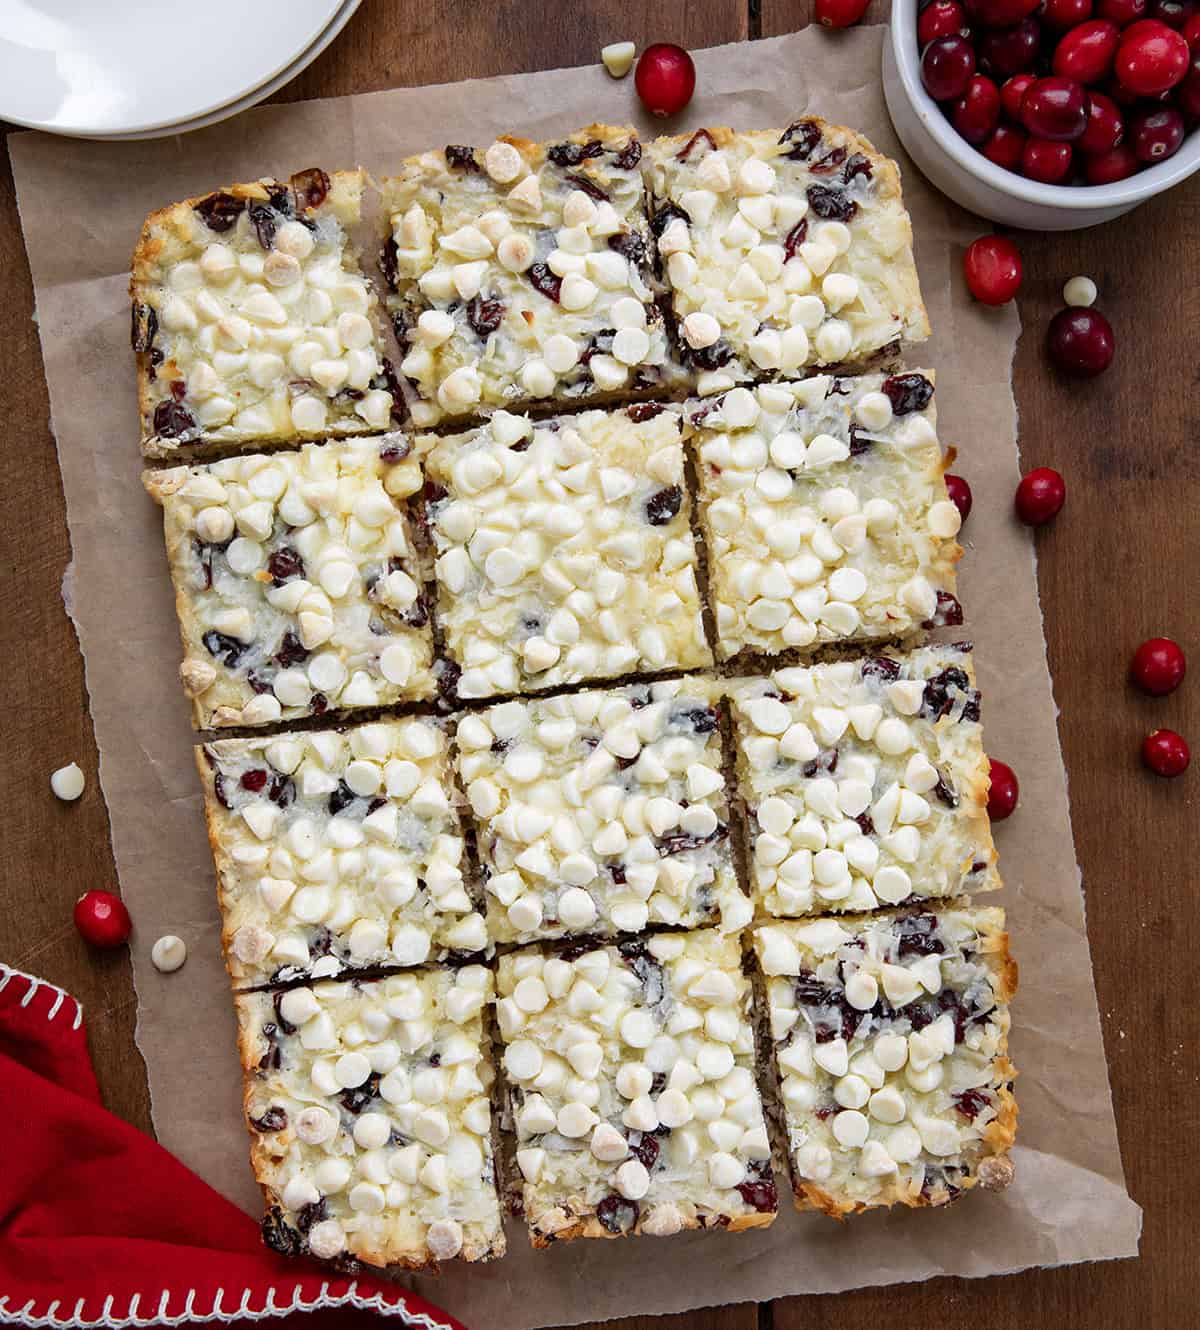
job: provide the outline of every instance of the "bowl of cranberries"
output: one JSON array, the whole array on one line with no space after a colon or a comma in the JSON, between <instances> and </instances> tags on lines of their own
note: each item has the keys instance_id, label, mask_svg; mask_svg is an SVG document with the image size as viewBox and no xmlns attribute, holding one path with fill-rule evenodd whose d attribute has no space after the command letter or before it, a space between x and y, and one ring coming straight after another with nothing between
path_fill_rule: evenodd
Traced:
<instances>
[{"instance_id":1,"label":"bowl of cranberries","mask_svg":"<svg viewBox=\"0 0 1200 1330\"><path fill-rule=\"evenodd\" d=\"M1200 161L1200 0L893 0L890 41L884 47L884 92L898 135L918 167L942 191L970 210L1001 223L1038 230L1069 230L1110 220L1193 173Z\"/></svg>"}]
</instances>

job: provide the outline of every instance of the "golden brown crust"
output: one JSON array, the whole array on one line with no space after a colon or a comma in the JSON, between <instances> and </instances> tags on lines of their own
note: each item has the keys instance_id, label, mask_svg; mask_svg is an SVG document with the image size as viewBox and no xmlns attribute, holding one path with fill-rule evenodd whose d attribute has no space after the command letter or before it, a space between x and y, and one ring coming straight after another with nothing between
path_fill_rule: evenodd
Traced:
<instances>
[{"instance_id":1,"label":"golden brown crust","mask_svg":"<svg viewBox=\"0 0 1200 1330\"><path fill-rule=\"evenodd\" d=\"M640 1221L626 1233L614 1233L608 1229L593 1215L580 1217L573 1223L550 1234L540 1233L530 1220L529 1232L531 1244L534 1248L541 1249L578 1239L615 1239L623 1237L644 1235ZM776 1211L754 1212L732 1217L713 1217L713 1222L706 1222L707 1216L684 1216L681 1230L714 1229L735 1232L770 1226L778 1215Z\"/></svg>"}]
</instances>

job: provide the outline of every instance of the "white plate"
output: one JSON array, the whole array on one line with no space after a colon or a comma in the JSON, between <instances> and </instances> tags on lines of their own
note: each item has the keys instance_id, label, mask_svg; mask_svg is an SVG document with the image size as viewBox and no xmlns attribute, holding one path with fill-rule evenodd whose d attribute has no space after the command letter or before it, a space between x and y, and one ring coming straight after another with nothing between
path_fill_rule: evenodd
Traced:
<instances>
[{"instance_id":1,"label":"white plate","mask_svg":"<svg viewBox=\"0 0 1200 1330\"><path fill-rule=\"evenodd\" d=\"M330 45L359 7L361 0L345 0L329 24L316 39L297 59L266 82L234 100L203 115L181 122L145 131L90 136L107 141L134 141L166 137L185 133L218 123L254 106L288 83L310 64Z\"/></svg>"},{"instance_id":2,"label":"white plate","mask_svg":"<svg viewBox=\"0 0 1200 1330\"><path fill-rule=\"evenodd\" d=\"M80 136L140 133L189 122L228 105L287 69L322 34L342 7L342 0L201 0L185 4L175 0L0 0L0 117L30 127Z\"/></svg>"}]
</instances>

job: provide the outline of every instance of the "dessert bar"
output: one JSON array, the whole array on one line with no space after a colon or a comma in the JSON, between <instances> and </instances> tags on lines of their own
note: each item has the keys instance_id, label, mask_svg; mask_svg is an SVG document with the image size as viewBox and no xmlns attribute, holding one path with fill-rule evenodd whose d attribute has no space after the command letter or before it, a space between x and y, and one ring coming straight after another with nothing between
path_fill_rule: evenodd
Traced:
<instances>
[{"instance_id":1,"label":"dessert bar","mask_svg":"<svg viewBox=\"0 0 1200 1330\"><path fill-rule=\"evenodd\" d=\"M443 729L430 720L415 718L364 725L341 732L315 731L249 739L222 739L195 749L205 793L206 818L216 866L227 963L233 981L242 986L333 975L342 969L392 964L417 965L436 955L477 953L487 947L483 916L476 912L464 884L462 836Z\"/></svg>"},{"instance_id":2,"label":"dessert bar","mask_svg":"<svg viewBox=\"0 0 1200 1330\"><path fill-rule=\"evenodd\" d=\"M742 927L751 918L751 904L738 887L731 854L715 684L694 678L501 705L459 718L457 729L458 767L473 817L487 900L488 933L493 942L523 942L569 935L638 932L650 925L700 925L720 921L726 931Z\"/></svg>"},{"instance_id":3,"label":"dessert bar","mask_svg":"<svg viewBox=\"0 0 1200 1330\"><path fill-rule=\"evenodd\" d=\"M198 728L259 725L311 715L429 697L434 691L431 627L402 499L420 488L420 473L406 438L395 435L306 446L295 452L237 456L211 464L144 472L145 487L164 510L164 531L184 650L180 676Z\"/></svg>"},{"instance_id":4,"label":"dessert bar","mask_svg":"<svg viewBox=\"0 0 1200 1330\"><path fill-rule=\"evenodd\" d=\"M278 1252L330 1260L354 1259L378 1267L421 1269L455 1257L468 1261L493 1260L505 1251L493 1160L489 1090L494 1075L485 1054L482 1012L494 988L491 974L480 965L366 981L334 982L238 997L239 1044L244 1072L244 1101L253 1170L266 1198L265 1241Z\"/></svg>"},{"instance_id":5,"label":"dessert bar","mask_svg":"<svg viewBox=\"0 0 1200 1330\"><path fill-rule=\"evenodd\" d=\"M968 643L812 666L776 670L770 677L741 679L729 688L737 745L738 786L748 815L752 887L759 910L778 917L861 910L1000 887L987 809L989 770L982 744L980 700Z\"/></svg>"},{"instance_id":6,"label":"dessert bar","mask_svg":"<svg viewBox=\"0 0 1200 1330\"><path fill-rule=\"evenodd\" d=\"M737 939L707 931L666 934L604 946L577 944L555 956L532 949L505 955L499 961L497 1013L510 1111L517 1135L517 1164L523 1180L523 1210L533 1246L580 1237L615 1237L630 1233L666 1236L687 1228L743 1229L771 1224L778 1209L761 1098L755 1082L750 988Z\"/></svg>"},{"instance_id":7,"label":"dessert bar","mask_svg":"<svg viewBox=\"0 0 1200 1330\"><path fill-rule=\"evenodd\" d=\"M147 218L133 258L131 288L142 446L147 457L170 457L181 449L368 433L387 429L401 405L392 370L382 353L377 300L345 230L359 221L366 177L363 171L328 174L314 167L283 182L266 180L240 185L166 207Z\"/></svg>"},{"instance_id":8,"label":"dessert bar","mask_svg":"<svg viewBox=\"0 0 1200 1330\"><path fill-rule=\"evenodd\" d=\"M955 903L930 912L909 910L864 916L765 925L754 933L754 947L765 978L771 1030L797 1208L816 1208L838 1217L880 1205L942 1206L977 1184L996 1191L1009 1184L1013 1169L1007 1153L1015 1138L1017 1106L1012 1093L1013 1068L1007 1057L1010 1002L1017 976L1000 909L969 909Z\"/></svg>"},{"instance_id":9,"label":"dessert bar","mask_svg":"<svg viewBox=\"0 0 1200 1330\"><path fill-rule=\"evenodd\" d=\"M814 650L832 643L913 638L924 627L963 621L954 595L960 513L948 496L943 476L946 465L935 433L932 374L915 372L847 378L819 375L799 381L738 388L685 409L685 426L698 459L701 525L706 543L719 653L725 659L746 648L774 655L792 648Z\"/></svg>"}]
</instances>

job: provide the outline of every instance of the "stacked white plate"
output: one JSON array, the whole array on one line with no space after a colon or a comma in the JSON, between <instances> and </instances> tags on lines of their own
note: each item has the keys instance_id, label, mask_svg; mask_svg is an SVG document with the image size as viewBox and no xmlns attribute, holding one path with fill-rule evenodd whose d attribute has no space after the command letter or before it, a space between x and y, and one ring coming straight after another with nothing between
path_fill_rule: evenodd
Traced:
<instances>
[{"instance_id":1,"label":"stacked white plate","mask_svg":"<svg viewBox=\"0 0 1200 1330\"><path fill-rule=\"evenodd\" d=\"M358 7L360 0L158 0L0 0L0 119L58 134L109 140L156 138L211 125L254 105L291 80L331 43Z\"/></svg>"}]
</instances>

